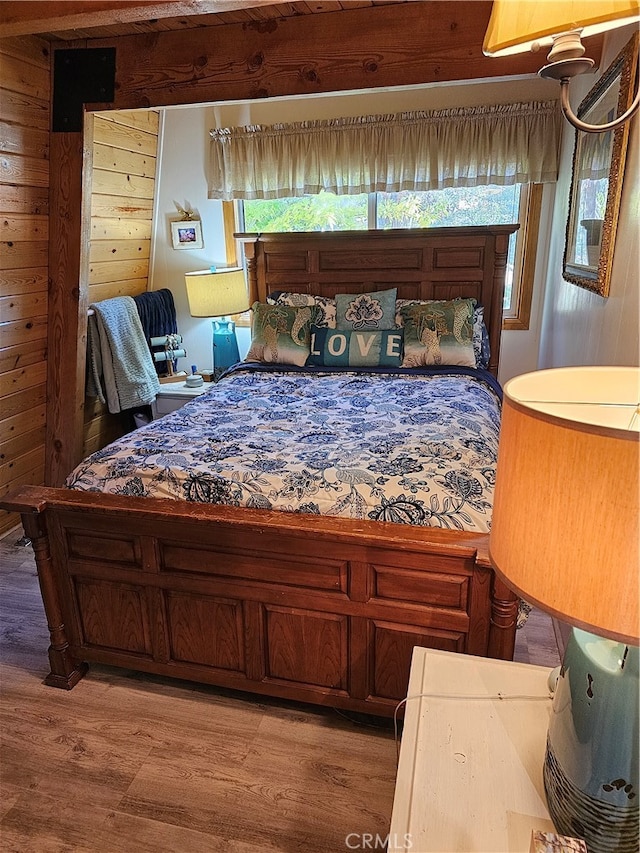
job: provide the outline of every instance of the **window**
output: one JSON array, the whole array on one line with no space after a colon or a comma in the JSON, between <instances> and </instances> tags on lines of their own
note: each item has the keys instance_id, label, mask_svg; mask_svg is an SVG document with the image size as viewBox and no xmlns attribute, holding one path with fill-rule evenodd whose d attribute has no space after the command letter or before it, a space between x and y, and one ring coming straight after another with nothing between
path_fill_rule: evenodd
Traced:
<instances>
[{"instance_id":1,"label":"window","mask_svg":"<svg viewBox=\"0 0 640 853\"><path fill-rule=\"evenodd\" d=\"M521 227L511 240L507 263L503 327L509 329L528 329L542 188L541 184L502 186L493 185L470 188L453 188L423 192L409 191L338 196L328 192L297 197L268 200L247 200L238 203L240 231L265 232L351 230L397 228L414 228L519 223Z\"/></svg>"}]
</instances>

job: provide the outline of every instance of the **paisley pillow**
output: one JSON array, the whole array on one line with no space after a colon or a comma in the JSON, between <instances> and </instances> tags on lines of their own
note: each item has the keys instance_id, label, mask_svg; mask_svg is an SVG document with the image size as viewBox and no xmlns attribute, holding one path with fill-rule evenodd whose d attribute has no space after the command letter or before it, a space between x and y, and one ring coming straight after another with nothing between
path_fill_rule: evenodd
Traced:
<instances>
[{"instance_id":1,"label":"paisley pillow","mask_svg":"<svg viewBox=\"0 0 640 853\"><path fill-rule=\"evenodd\" d=\"M412 367L439 365L455 365L476 367L476 358L473 345L473 314L476 300L470 299L458 299L444 302L425 302L408 306L401 309L405 332L405 349L402 367Z\"/></svg>"},{"instance_id":2,"label":"paisley pillow","mask_svg":"<svg viewBox=\"0 0 640 853\"><path fill-rule=\"evenodd\" d=\"M337 294L335 298L336 302L336 329L345 330L379 329L384 330L396 328L395 311L397 288L384 291L356 294Z\"/></svg>"},{"instance_id":3,"label":"paisley pillow","mask_svg":"<svg viewBox=\"0 0 640 853\"><path fill-rule=\"evenodd\" d=\"M252 307L252 336L250 348L244 361L256 361L275 364L292 364L303 367L310 352L310 326L313 311L311 307L297 308L279 304L271 305L255 302Z\"/></svg>"},{"instance_id":4,"label":"paisley pillow","mask_svg":"<svg viewBox=\"0 0 640 853\"><path fill-rule=\"evenodd\" d=\"M473 345L476 358L476 367L488 369L490 361L490 343L488 330L484 321L484 306L476 306L474 310L473 329Z\"/></svg>"},{"instance_id":5,"label":"paisley pillow","mask_svg":"<svg viewBox=\"0 0 640 853\"><path fill-rule=\"evenodd\" d=\"M318 296L303 293L280 291L273 291L267 298L267 304L282 304L294 307L311 307L315 309L313 321L316 325L331 328L335 328L336 324L336 305L335 300L328 297Z\"/></svg>"}]
</instances>

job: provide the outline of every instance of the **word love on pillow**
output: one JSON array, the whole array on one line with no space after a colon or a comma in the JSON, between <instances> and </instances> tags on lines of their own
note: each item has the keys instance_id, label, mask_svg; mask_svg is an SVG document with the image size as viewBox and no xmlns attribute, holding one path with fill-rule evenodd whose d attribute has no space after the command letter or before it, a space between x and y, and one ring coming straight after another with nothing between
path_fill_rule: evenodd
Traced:
<instances>
[{"instance_id":1,"label":"word love on pillow","mask_svg":"<svg viewBox=\"0 0 640 853\"><path fill-rule=\"evenodd\" d=\"M312 325L310 353L306 365L351 367L374 366L400 367L403 356L403 329L357 331L353 330L335 330Z\"/></svg>"}]
</instances>

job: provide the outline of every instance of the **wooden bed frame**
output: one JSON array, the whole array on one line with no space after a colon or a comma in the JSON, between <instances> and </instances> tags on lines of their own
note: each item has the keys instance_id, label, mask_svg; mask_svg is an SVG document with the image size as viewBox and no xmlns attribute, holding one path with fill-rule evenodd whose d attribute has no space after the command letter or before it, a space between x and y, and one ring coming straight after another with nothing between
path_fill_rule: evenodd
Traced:
<instances>
[{"instance_id":1,"label":"wooden bed frame","mask_svg":"<svg viewBox=\"0 0 640 853\"><path fill-rule=\"evenodd\" d=\"M412 649L416 645L507 659L513 655L517 609L517 597L494 576L487 554L487 535L419 527L29 486L8 497L0 506L21 513L25 532L32 540L51 639L49 685L71 689L94 662L255 693L390 716L398 700L405 697ZM363 292L397 286L399 298L443 298L473 296L483 303L492 346L491 370L497 372L508 237L517 225L484 228L276 235L239 235L245 246L252 293L263 299L276 289L333 295L337 292Z\"/></svg>"}]
</instances>

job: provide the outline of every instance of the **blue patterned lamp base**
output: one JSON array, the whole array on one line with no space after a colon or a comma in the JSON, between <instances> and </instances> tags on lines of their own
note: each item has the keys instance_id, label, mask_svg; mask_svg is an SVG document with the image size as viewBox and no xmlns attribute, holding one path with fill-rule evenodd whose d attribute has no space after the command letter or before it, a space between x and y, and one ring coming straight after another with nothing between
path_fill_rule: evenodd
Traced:
<instances>
[{"instance_id":1,"label":"blue patterned lamp base","mask_svg":"<svg viewBox=\"0 0 640 853\"><path fill-rule=\"evenodd\" d=\"M585 839L589 853L639 853L638 711L639 697L638 665L639 659L638 648L607 640L574 628L570 636L554 698L544 769L544 783L550 813L558 832Z\"/></svg>"},{"instance_id":2,"label":"blue patterned lamp base","mask_svg":"<svg viewBox=\"0 0 640 853\"><path fill-rule=\"evenodd\" d=\"M222 372L240 360L239 352L235 329L235 323L229 319L215 319L212 321L213 329L213 359L214 375L217 379Z\"/></svg>"}]
</instances>

